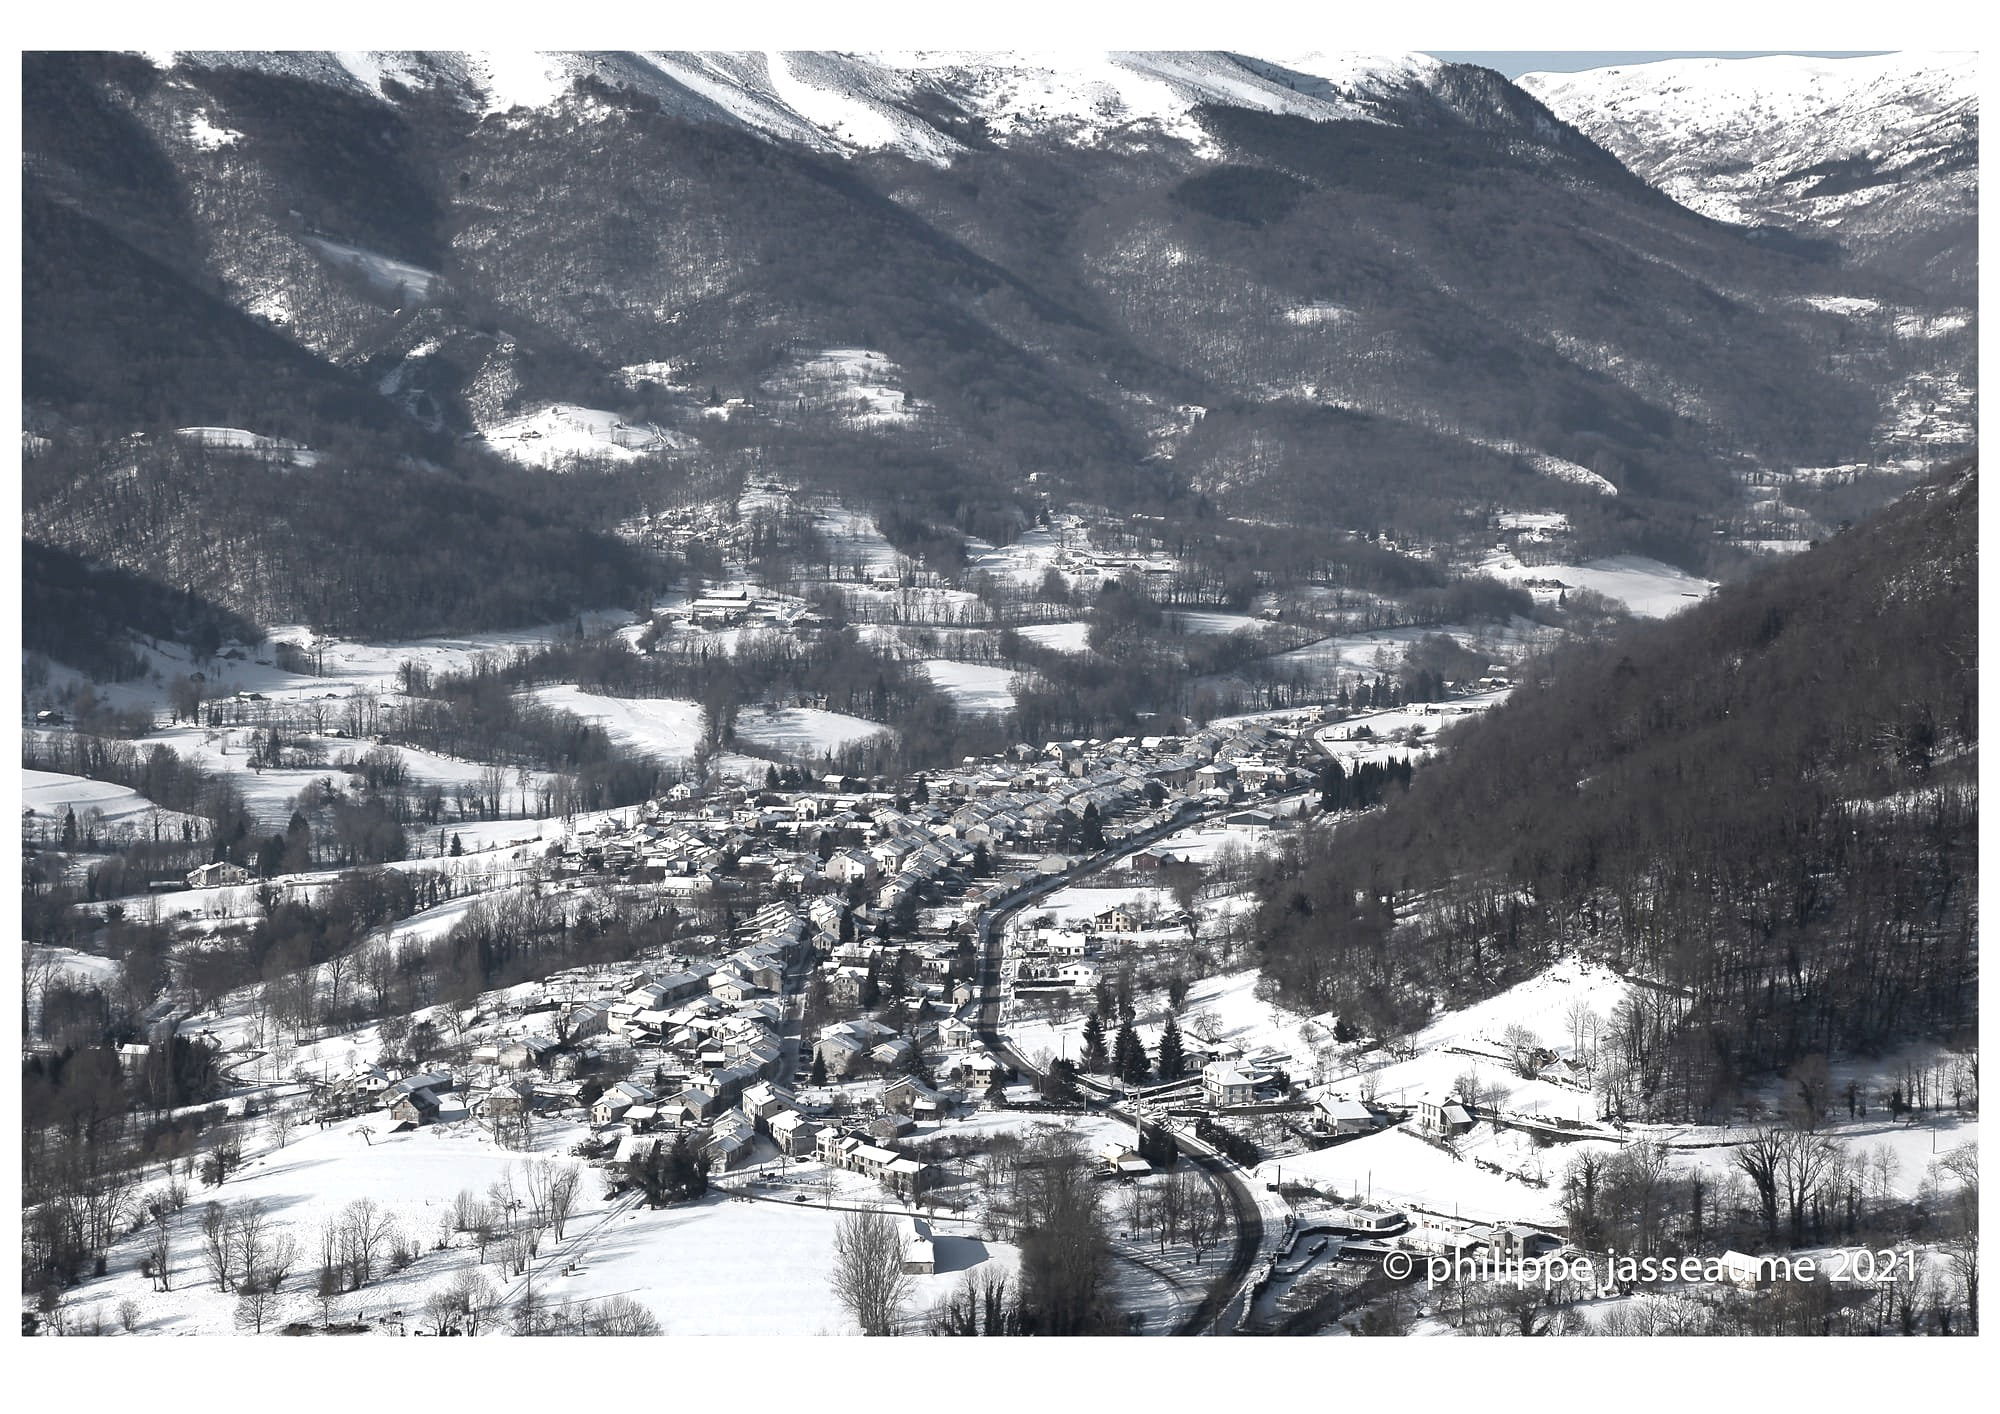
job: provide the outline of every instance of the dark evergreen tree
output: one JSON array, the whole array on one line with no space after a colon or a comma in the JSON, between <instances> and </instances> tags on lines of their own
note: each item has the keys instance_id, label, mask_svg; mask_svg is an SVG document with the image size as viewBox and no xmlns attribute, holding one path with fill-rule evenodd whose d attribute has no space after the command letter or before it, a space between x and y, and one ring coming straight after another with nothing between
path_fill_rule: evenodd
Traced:
<instances>
[{"instance_id":1,"label":"dark evergreen tree","mask_svg":"<svg viewBox=\"0 0 2000 1414\"><path fill-rule=\"evenodd\" d=\"M1165 1025L1158 1048L1157 1065L1160 1080L1167 1081L1178 1079L1184 1072L1186 1061L1184 1042L1176 1017L1170 1014Z\"/></svg>"},{"instance_id":2,"label":"dark evergreen tree","mask_svg":"<svg viewBox=\"0 0 2000 1414\"><path fill-rule=\"evenodd\" d=\"M1103 1025L1097 1013L1093 1012L1085 1020L1082 1035L1083 1045L1081 1063L1083 1069L1094 1074L1102 1073L1105 1069L1108 1056Z\"/></svg>"},{"instance_id":3,"label":"dark evergreen tree","mask_svg":"<svg viewBox=\"0 0 2000 1414\"><path fill-rule=\"evenodd\" d=\"M1114 1042L1114 1066L1119 1077L1129 1083L1145 1081L1150 1068L1146 1049L1131 1023L1128 1021L1121 1025Z\"/></svg>"},{"instance_id":4,"label":"dark evergreen tree","mask_svg":"<svg viewBox=\"0 0 2000 1414\"><path fill-rule=\"evenodd\" d=\"M1075 1102L1079 1097L1076 1064L1063 1057L1059 1057L1052 1061L1042 1080L1041 1088L1044 1098L1057 1103Z\"/></svg>"}]
</instances>

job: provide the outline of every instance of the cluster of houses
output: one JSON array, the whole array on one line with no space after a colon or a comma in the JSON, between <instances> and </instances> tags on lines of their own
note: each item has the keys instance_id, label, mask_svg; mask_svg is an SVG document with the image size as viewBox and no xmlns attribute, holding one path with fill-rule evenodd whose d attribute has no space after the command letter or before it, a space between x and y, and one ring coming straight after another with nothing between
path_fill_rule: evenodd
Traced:
<instances>
[{"instance_id":1,"label":"cluster of houses","mask_svg":"<svg viewBox=\"0 0 2000 1414\"><path fill-rule=\"evenodd\" d=\"M1310 783L1310 771L1295 762L1296 738L1255 722L1184 736L1060 742L1041 748L1024 745L924 777L901 795L852 777L828 776L785 788L724 787L703 797L686 782L618 821L580 830L550 847L555 876L730 890L760 879L796 905L794 942L816 954L831 1002L849 1008L863 1004L885 958L915 973L898 981L938 1014L970 1002L975 923L982 912L1037 880L1068 869L1081 853L1252 790L1279 792ZM666 992L614 1002L613 1027L671 1043L689 1025L715 1026L723 1018L685 1015L689 997L740 1004L778 989L771 971L744 966L707 979L658 979ZM1011 962L1016 983L1028 989L1088 990L1100 975L1091 936L1051 938L1048 955ZM906 1041L848 1022L819 1036L814 1050L830 1076L850 1075L864 1062L893 1068ZM1132 911L1117 908L1095 922L1097 934L1130 932L1141 924Z\"/></svg>"},{"instance_id":2,"label":"cluster of houses","mask_svg":"<svg viewBox=\"0 0 2000 1414\"><path fill-rule=\"evenodd\" d=\"M802 787L758 789L753 781L703 794L684 781L622 822L580 830L551 846L551 869L558 877L613 875L634 883L679 881L724 892L757 877L806 897L838 892L861 906L863 924L886 925L910 902L938 905L951 898L969 919L1028 880L1067 868L1080 853L1117 840L1201 804L1225 803L1248 794L1276 794L1311 783L1311 770L1297 762L1297 739L1259 723L1208 728L1189 736L1058 742L1041 748L1025 745L922 778L911 792L898 794L853 777L825 776Z\"/></svg>"},{"instance_id":3,"label":"cluster of houses","mask_svg":"<svg viewBox=\"0 0 2000 1414\"><path fill-rule=\"evenodd\" d=\"M393 1077L376 1065L364 1065L329 1083L317 1097L321 1116L380 1111L396 1128L411 1128L466 1118L469 1105L450 1070L429 1070Z\"/></svg>"},{"instance_id":4,"label":"cluster of houses","mask_svg":"<svg viewBox=\"0 0 2000 1414\"><path fill-rule=\"evenodd\" d=\"M962 1014L973 1001L976 923L982 911L1090 851L1193 809L1308 784L1311 772L1296 763L1296 738L1254 723L1183 735L1022 746L924 777L899 794L877 782L830 775L781 787L726 783L702 793L684 782L653 803L573 831L548 849L550 877L729 891L762 874L777 899L752 917L734 952L640 972L553 979L486 1018L499 1033L470 1049L465 1076L359 1074L329 1088L324 1102L343 1109L382 1108L397 1125L422 1126L465 1115L492 1121L544 1111L587 1111L616 1176L691 1129L716 1172L742 1167L758 1148L863 1174L899 1194L920 1191L926 1170L896 1147L918 1121L940 1118L1007 1075ZM785 1087L811 1065L832 1080L881 1073L880 1115L848 1127ZM1190 1038L1213 1104L1252 1103L1274 1067ZM835 1017L807 1039L810 1059L788 1059L788 992L822 987ZM1051 980L1071 988L1095 985L1091 936L1051 938ZM900 1029L864 1014L891 971L896 991L911 1002ZM1129 933L1143 923L1129 908L1092 920L1097 934ZM600 1090L589 1077L604 1069L625 1077Z\"/></svg>"}]
</instances>

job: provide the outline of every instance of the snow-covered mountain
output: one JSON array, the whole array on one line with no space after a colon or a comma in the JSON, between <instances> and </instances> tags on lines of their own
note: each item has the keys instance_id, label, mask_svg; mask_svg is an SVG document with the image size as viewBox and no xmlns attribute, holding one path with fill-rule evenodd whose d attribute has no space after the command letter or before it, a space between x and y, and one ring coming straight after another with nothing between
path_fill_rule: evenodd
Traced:
<instances>
[{"instance_id":1,"label":"snow-covered mountain","mask_svg":"<svg viewBox=\"0 0 2000 1414\"><path fill-rule=\"evenodd\" d=\"M1005 539L1019 521L1024 467L1052 494L1144 514L1178 514L1192 497L1241 523L1452 542L1483 508L1561 516L1594 555L1676 549L1691 564L1722 544L1786 539L1811 509L1764 496L1746 513L1742 478L1945 456L1968 442L1974 319L1955 285L1853 268L1828 243L1696 216L1497 72L1415 56L1327 54L58 53L24 61L24 395L38 447L32 514L64 547L188 585L183 546L206 565L301 563L271 504L316 530L322 573L290 575L247 613L408 634L407 606L444 600L382 572L381 518L448 554L458 585L508 580L523 599L479 601L477 624L522 622L626 598L646 567L579 588L573 566L614 565L607 552L520 540L556 511L604 538L659 508L659 488L738 474L747 451L767 474L865 504L894 495L901 533ZM176 487L193 460L228 487L148 526L80 523L95 446L144 428L222 427L311 449L322 461L286 469L184 440L148 463Z\"/></svg>"},{"instance_id":2,"label":"snow-covered mountain","mask_svg":"<svg viewBox=\"0 0 2000 1414\"><path fill-rule=\"evenodd\" d=\"M1458 92L1478 85L1439 83L1455 67L1415 54L1310 53L1264 59L1219 52L694 52L542 53L298 52L257 54L174 51L147 54L159 66L250 68L393 100L395 88L441 90L475 113L539 112L574 97L580 79L643 94L677 116L732 125L831 154L886 150L941 164L969 148L1032 138L1094 144L1172 137L1206 156L1214 151L1198 115L1211 104L1326 121L1390 122L1449 111L1475 121L1495 104Z\"/></svg>"},{"instance_id":3,"label":"snow-covered mountain","mask_svg":"<svg viewBox=\"0 0 2000 1414\"><path fill-rule=\"evenodd\" d=\"M1974 54L1904 52L1846 60L1775 56L1752 59L1684 59L1566 73L1529 73L1517 84L1685 206L1718 219L1745 224L1779 224L1833 235L1856 252L1871 253L1916 242L1926 260L1928 241L1972 221L1976 206L1977 111Z\"/></svg>"}]
</instances>

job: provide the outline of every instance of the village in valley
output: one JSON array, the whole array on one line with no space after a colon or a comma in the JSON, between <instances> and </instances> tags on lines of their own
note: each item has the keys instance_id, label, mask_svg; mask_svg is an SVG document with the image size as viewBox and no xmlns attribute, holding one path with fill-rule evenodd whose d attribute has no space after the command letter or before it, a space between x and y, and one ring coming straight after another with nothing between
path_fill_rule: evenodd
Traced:
<instances>
[{"instance_id":1,"label":"village in valley","mask_svg":"<svg viewBox=\"0 0 2000 1414\"><path fill-rule=\"evenodd\" d=\"M422 1344L319 1383L280 1338L1977 1335L1979 1189L1975 55L1299 52L1291 15L1265 50L420 51L49 48L22 52L20 1315L24 1337L230 1336L283 1400L417 1399L576 1379L568 1361L440 1361ZM1270 1405L1286 1372L1269 1354L1233 1365L1220 1395ZM726 1358L667 1387L732 1397L760 1372ZM1172 1382L1210 1346L1150 1347L1133 1368ZM227 1398L187 1377L166 1398Z\"/></svg>"},{"instance_id":2,"label":"village in valley","mask_svg":"<svg viewBox=\"0 0 2000 1414\"><path fill-rule=\"evenodd\" d=\"M1661 1164L1728 1175L1719 1133L1623 1124L1612 1105L1597 1044L1614 1013L1644 1001L1629 979L1578 962L1405 1038L1370 1038L1275 1003L1239 921L1256 861L1352 807L1338 786L1409 771L1439 726L1505 698L1506 683L1488 676L1429 704L1267 711L1172 735L1030 744L894 782L728 755L640 806L497 826L388 868L424 880L435 902L381 925L353 954L308 970L303 985L327 1002L371 992L378 1019L352 1030L315 1026L278 983L234 990L189 1010L164 997L119 1061L138 1073L200 1045L223 1091L120 1207L100 1277L65 1295L47 1319L156 1331L364 1329L413 1335L535 1330L792 1333L947 1331L1012 1284L1041 1223L1032 1175L1059 1162L1097 1186L1107 1301L1129 1333L1275 1332L1445 1321L1382 1275L1398 1261L1573 1258L1560 1206L1564 1162L1649 1145ZM343 870L258 879L228 862L196 868L182 890L93 905L111 919L127 909L221 940L250 920L346 886ZM454 954L617 929L637 950L428 1006L406 1007ZM890 1311L862 1314L836 1281L855 1216L883 1219L901 1257ZM1938 1137L1878 1121L1881 1183L1918 1183ZM1733 1253L1741 1286L1758 1288L1762 1259ZM1660 1299L1606 1285L1604 1307Z\"/></svg>"},{"instance_id":3,"label":"village in valley","mask_svg":"<svg viewBox=\"0 0 2000 1414\"><path fill-rule=\"evenodd\" d=\"M1406 1281L1411 1263L1600 1261L1572 1239L1568 1175L1643 1161L1722 1204L1742 1198L1731 1154L1752 1129L1630 1124L1613 1026L1657 999L1642 980L1577 960L1404 1036L1292 1011L1260 972L1249 910L1288 848L1370 806L1512 689L1509 662L1544 630L1458 635L1464 679L1407 671L1430 645L1403 628L1310 639L1311 603L1272 598L1261 617L1187 612L1188 623L1297 666L1300 704L1221 716L1154 735L1028 743L903 776L870 775L853 751L881 726L801 701L734 708L726 744L702 703L534 685L516 699L578 714L670 769L642 804L591 811L560 778L458 760L414 744L410 726L430 674L485 672L549 645L533 634L371 646L286 630L265 644L222 644L198 675L171 644L150 645L150 683L44 690L26 738L52 767L89 712L127 711L142 737L232 781L270 847L73 907L96 928L137 924L180 942L117 1059L129 1087L190 1067L203 1078L155 1127L155 1162L90 1192L96 1270L33 1314L52 1328L170 1332L1014 1333L1009 1303L1048 1278L1036 1242L1098 1243L1089 1308L1130 1334L1489 1330L1525 1319L1505 1293L1446 1311ZM838 617L921 662L967 714L1004 711L1023 680L978 660L996 633L978 596L926 582L860 515L753 484L733 517L693 516L654 532L738 546L764 516L808 516L825 534L826 561L773 590L740 563L633 618L610 612L575 626L652 656L814 641ZM1926 1050L1840 1075L1853 1109L1843 1150L1885 1204L1964 1194L1975 1091L1962 1057ZM101 893L92 862L208 826L122 786L31 769L23 836ZM436 821L399 857L365 868L303 868L288 844L313 802L343 820L342 776L356 799L384 781ZM1062 513L981 565L1018 595L1176 572L1173 563L1092 546L1102 528ZM331 912L352 913L360 941L319 961L300 953L246 985L218 961L243 942ZM1563 1304L1608 1330L1689 1321L1687 1288L1637 1289L1608 1280L1566 1286ZM72 948L29 948L29 985L43 1003L126 981L118 961ZM1708 586L1626 567L1592 581L1665 615ZM855 1223L900 1254L888 1294L853 1294ZM1733 1278L1697 1302L1770 1290L1765 1257L1731 1251ZM1060 1169L1089 1183L1084 1228L1065 1226L1046 1176ZM1083 622L1005 630L1088 655Z\"/></svg>"}]
</instances>

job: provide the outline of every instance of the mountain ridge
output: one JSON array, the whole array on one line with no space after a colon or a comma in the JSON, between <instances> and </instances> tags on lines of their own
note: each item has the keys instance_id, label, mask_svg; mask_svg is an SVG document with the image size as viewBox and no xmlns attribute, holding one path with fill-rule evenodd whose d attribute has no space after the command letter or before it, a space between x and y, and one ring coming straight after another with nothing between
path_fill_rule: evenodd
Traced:
<instances>
[{"instance_id":1,"label":"mountain ridge","mask_svg":"<svg viewBox=\"0 0 2000 1414\"><path fill-rule=\"evenodd\" d=\"M1227 533L1277 524L1345 541L1387 535L1440 566L1477 566L1488 516L1560 516L1582 557L1640 552L1716 577L1742 567L1746 546L1810 538L1963 444L1970 399L1959 364L1972 336L1908 290L1849 267L1834 242L1748 230L1690 213L1493 70L1410 58L1123 54L1061 65L1033 56L918 55L518 56L349 54L29 55L24 303L32 318L23 378L36 444L104 441L201 425L299 444L317 460L284 473L310 493L359 460L370 477L414 466L540 505L523 469L579 471L565 497L610 536L757 469L883 512L931 542L1004 541L1030 524L1040 496ZM137 458L169 478L190 473L146 451ZM69 445L62 465L115 462Z\"/></svg>"},{"instance_id":2,"label":"mountain ridge","mask_svg":"<svg viewBox=\"0 0 2000 1414\"><path fill-rule=\"evenodd\" d=\"M1976 56L1970 53L1902 52L1832 61L1780 55L1754 59L1680 59L1567 73L1524 73L1517 84L1685 206L1728 222L1776 224L1837 235L1856 250L1900 273L1910 265L1902 249L1916 242L1922 259L1940 232L1971 223L1976 213ZM1969 258L1960 250L1949 264L1932 269L1968 292L1975 281Z\"/></svg>"}]
</instances>

